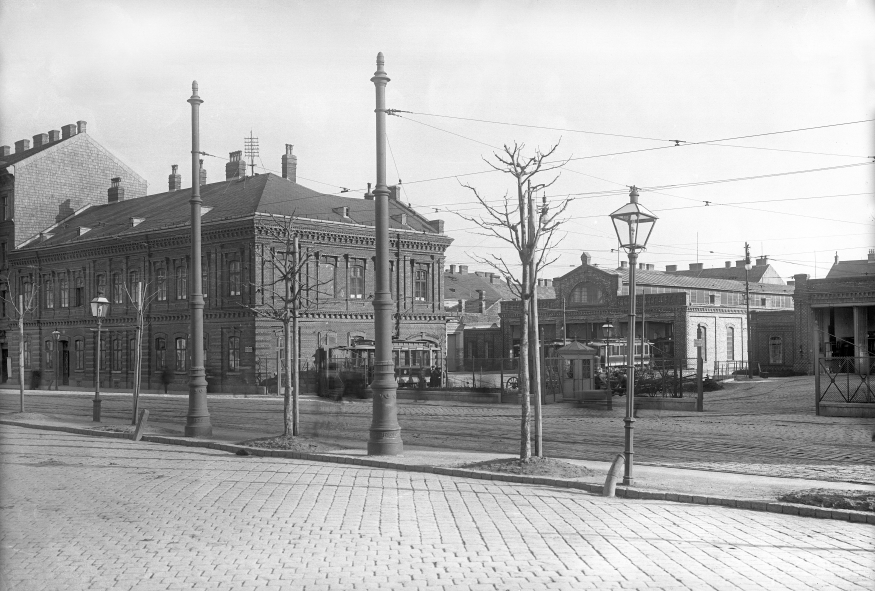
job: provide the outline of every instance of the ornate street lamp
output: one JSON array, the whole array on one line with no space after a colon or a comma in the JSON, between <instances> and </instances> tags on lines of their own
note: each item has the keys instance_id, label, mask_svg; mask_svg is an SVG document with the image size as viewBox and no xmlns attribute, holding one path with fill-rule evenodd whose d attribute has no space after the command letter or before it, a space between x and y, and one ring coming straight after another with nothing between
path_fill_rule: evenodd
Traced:
<instances>
[{"instance_id":1,"label":"ornate street lamp","mask_svg":"<svg viewBox=\"0 0 875 591\"><path fill-rule=\"evenodd\" d=\"M638 188L632 185L630 192L630 202L610 215L617 235L620 247L628 253L629 263L629 296L630 300L627 357L627 380L625 428L625 464L623 484L627 486L633 486L633 436L635 376L634 355L636 307L635 271L637 264L638 252L645 249L648 240L658 217L638 203Z\"/></svg>"},{"instance_id":2,"label":"ornate street lamp","mask_svg":"<svg viewBox=\"0 0 875 591\"><path fill-rule=\"evenodd\" d=\"M745 273L746 297L745 296L746 307L747 343L748 379L752 380L752 363L751 340L749 292L749 272L751 268L751 262L749 254L749 247L748 243L745 243L745 265L744 263Z\"/></svg>"},{"instance_id":3,"label":"ornate street lamp","mask_svg":"<svg viewBox=\"0 0 875 591\"><path fill-rule=\"evenodd\" d=\"M54 373L55 381L54 379L55 387L55 391L59 391L58 384L59 386L60 373L58 347L60 333L57 329L52 332L54 342L53 355Z\"/></svg>"},{"instance_id":4,"label":"ornate street lamp","mask_svg":"<svg viewBox=\"0 0 875 591\"><path fill-rule=\"evenodd\" d=\"M95 397L93 403L93 422L100 422L101 418L100 379L101 336L102 319L107 316L109 308L109 302L101 293L91 301L91 315L97 318L97 325L96 366Z\"/></svg>"},{"instance_id":5,"label":"ornate street lamp","mask_svg":"<svg viewBox=\"0 0 875 591\"><path fill-rule=\"evenodd\" d=\"M373 304L374 310L375 342L374 378L371 386L373 393L372 421L367 449L369 455L400 455L403 450L400 425L397 420L397 385L394 372L392 334L392 298L390 289L388 200L389 190L386 184L386 119L385 96L386 86L390 80L384 69L384 58L381 52L377 54L377 70L371 80L374 84L376 95L376 186L374 190L375 222L376 282Z\"/></svg>"}]
</instances>

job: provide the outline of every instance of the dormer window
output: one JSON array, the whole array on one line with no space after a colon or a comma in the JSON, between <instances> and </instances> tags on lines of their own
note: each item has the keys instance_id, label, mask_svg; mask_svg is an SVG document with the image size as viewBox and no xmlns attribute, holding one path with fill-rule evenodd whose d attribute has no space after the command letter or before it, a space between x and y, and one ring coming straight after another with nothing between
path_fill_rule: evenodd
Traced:
<instances>
[{"instance_id":1,"label":"dormer window","mask_svg":"<svg viewBox=\"0 0 875 591\"><path fill-rule=\"evenodd\" d=\"M78 236L81 236L85 234L91 230L91 228L89 227L80 226L79 228L78 226Z\"/></svg>"},{"instance_id":2,"label":"dormer window","mask_svg":"<svg viewBox=\"0 0 875 591\"><path fill-rule=\"evenodd\" d=\"M141 217L131 217L130 220L130 227L134 227L145 221L145 218Z\"/></svg>"}]
</instances>

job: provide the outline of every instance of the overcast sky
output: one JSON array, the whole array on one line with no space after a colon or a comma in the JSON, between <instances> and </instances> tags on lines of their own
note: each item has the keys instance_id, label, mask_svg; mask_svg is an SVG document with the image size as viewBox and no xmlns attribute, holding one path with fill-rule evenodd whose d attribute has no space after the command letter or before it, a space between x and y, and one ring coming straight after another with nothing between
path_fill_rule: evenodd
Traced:
<instances>
[{"instance_id":1,"label":"overcast sky","mask_svg":"<svg viewBox=\"0 0 875 591\"><path fill-rule=\"evenodd\" d=\"M616 240L607 215L628 201L628 185L642 186L640 201L661 217L640 262L683 267L698 261L711 268L742 257L745 240L755 256L767 255L785 280L800 272L823 278L837 253L841 259L862 259L875 244L874 166L875 12L872 2L698 2L421 1L417 2L210 2L6 0L0 6L0 108L0 143L7 144L84 119L92 136L147 179L150 193L165 192L172 163L181 165L184 186L190 186L190 97L192 79L200 84L202 150L219 157L206 157L208 183L224 179L224 162L251 132L261 143L256 172L278 171L285 144L295 144L299 183L329 194L348 187L359 196L375 177L373 73L377 51L384 52L389 76L388 107L420 113L388 118L388 180L402 180L403 198L430 219L444 219L454 241L446 262L486 270L471 259L489 252L516 255L457 215L478 213L465 181L493 200L512 189L509 177L497 173L460 176L489 169L483 160L504 143L523 142L529 152L559 142L558 158L573 158L547 193L548 201L574 194L556 262L544 276L562 276L586 249L600 266L617 266ZM822 129L738 139L724 139L818 126ZM673 187L677 185L778 174L765 178ZM722 138L718 145L683 145Z\"/></svg>"}]
</instances>

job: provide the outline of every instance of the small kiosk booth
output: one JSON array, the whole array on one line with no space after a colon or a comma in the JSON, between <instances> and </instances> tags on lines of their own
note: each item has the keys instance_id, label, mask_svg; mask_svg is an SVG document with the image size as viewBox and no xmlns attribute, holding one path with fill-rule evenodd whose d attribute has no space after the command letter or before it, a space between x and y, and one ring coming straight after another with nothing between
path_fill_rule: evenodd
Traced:
<instances>
[{"instance_id":1,"label":"small kiosk booth","mask_svg":"<svg viewBox=\"0 0 875 591\"><path fill-rule=\"evenodd\" d=\"M595 408L612 409L611 394L607 389L595 389L594 382L595 375L598 369L598 353L596 349L575 341L557 349L556 353L560 360L560 368L563 400L577 400L581 406Z\"/></svg>"}]
</instances>

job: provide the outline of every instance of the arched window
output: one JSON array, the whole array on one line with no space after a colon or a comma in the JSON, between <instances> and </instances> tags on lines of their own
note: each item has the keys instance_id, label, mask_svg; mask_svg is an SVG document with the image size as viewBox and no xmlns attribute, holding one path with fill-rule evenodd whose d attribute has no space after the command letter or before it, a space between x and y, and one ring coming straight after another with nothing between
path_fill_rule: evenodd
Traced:
<instances>
[{"instance_id":1,"label":"arched window","mask_svg":"<svg viewBox=\"0 0 875 591\"><path fill-rule=\"evenodd\" d=\"M185 371L187 359L187 343L186 338L180 337L175 339L175 346L176 362L175 367L176 371Z\"/></svg>"},{"instance_id":2,"label":"arched window","mask_svg":"<svg viewBox=\"0 0 875 591\"><path fill-rule=\"evenodd\" d=\"M734 327L728 326L726 334L726 361L733 361L735 356L734 345L734 341L735 336L734 333Z\"/></svg>"},{"instance_id":3,"label":"arched window","mask_svg":"<svg viewBox=\"0 0 875 591\"><path fill-rule=\"evenodd\" d=\"M364 266L357 264L350 268L350 299L362 299L364 293L365 285Z\"/></svg>"},{"instance_id":4,"label":"arched window","mask_svg":"<svg viewBox=\"0 0 875 591\"><path fill-rule=\"evenodd\" d=\"M85 361L84 356L84 342L81 338L74 341L75 367L76 370L84 370Z\"/></svg>"},{"instance_id":5,"label":"arched window","mask_svg":"<svg viewBox=\"0 0 875 591\"><path fill-rule=\"evenodd\" d=\"M139 306L140 300L140 280L138 271L134 270L129 273L129 290L132 303Z\"/></svg>"},{"instance_id":6,"label":"arched window","mask_svg":"<svg viewBox=\"0 0 875 591\"><path fill-rule=\"evenodd\" d=\"M588 304L590 305L603 303L604 297L603 291L597 286L580 283L573 288L568 299L569 303L574 304Z\"/></svg>"},{"instance_id":7,"label":"arched window","mask_svg":"<svg viewBox=\"0 0 875 591\"><path fill-rule=\"evenodd\" d=\"M112 276L112 299L113 303L120 304L124 303L124 290L121 273L114 273Z\"/></svg>"},{"instance_id":8,"label":"arched window","mask_svg":"<svg viewBox=\"0 0 875 591\"><path fill-rule=\"evenodd\" d=\"M66 274L65 274L60 277L59 283L60 295L60 308L69 308L69 283Z\"/></svg>"},{"instance_id":9,"label":"arched window","mask_svg":"<svg viewBox=\"0 0 875 591\"><path fill-rule=\"evenodd\" d=\"M78 307L83 306L84 302L84 281L81 276L77 276L75 280L75 287L74 306Z\"/></svg>"},{"instance_id":10,"label":"arched window","mask_svg":"<svg viewBox=\"0 0 875 591\"><path fill-rule=\"evenodd\" d=\"M54 285L53 280L50 276L46 276L44 284L45 308L50 309L54 308Z\"/></svg>"},{"instance_id":11,"label":"arched window","mask_svg":"<svg viewBox=\"0 0 875 591\"><path fill-rule=\"evenodd\" d=\"M166 342L163 337L159 337L155 339L156 363L156 369L162 370L166 368Z\"/></svg>"},{"instance_id":12,"label":"arched window","mask_svg":"<svg viewBox=\"0 0 875 591\"><path fill-rule=\"evenodd\" d=\"M238 371L240 367L240 338L236 336L231 336L228 341L229 349L229 371Z\"/></svg>"},{"instance_id":13,"label":"arched window","mask_svg":"<svg viewBox=\"0 0 875 591\"><path fill-rule=\"evenodd\" d=\"M769 339L769 364L783 364L783 342L782 337L776 336L771 336Z\"/></svg>"},{"instance_id":14,"label":"arched window","mask_svg":"<svg viewBox=\"0 0 875 591\"><path fill-rule=\"evenodd\" d=\"M45 362L44 364L46 369L53 369L54 359L54 349L52 340L45 340Z\"/></svg>"},{"instance_id":15,"label":"arched window","mask_svg":"<svg viewBox=\"0 0 875 591\"><path fill-rule=\"evenodd\" d=\"M24 336L24 365L27 369L31 367L31 357L30 340L29 336Z\"/></svg>"},{"instance_id":16,"label":"arched window","mask_svg":"<svg viewBox=\"0 0 875 591\"><path fill-rule=\"evenodd\" d=\"M111 371L121 371L123 366L123 340L117 337L112 339L112 362Z\"/></svg>"},{"instance_id":17,"label":"arched window","mask_svg":"<svg viewBox=\"0 0 875 591\"><path fill-rule=\"evenodd\" d=\"M235 260L229 262L228 266L229 282L229 296L237 296L241 295L241 265L240 261Z\"/></svg>"},{"instance_id":18,"label":"arched window","mask_svg":"<svg viewBox=\"0 0 875 591\"><path fill-rule=\"evenodd\" d=\"M319 263L318 270L318 287L317 289L320 299L330 299L336 297L335 288L336 258L332 257L323 257Z\"/></svg>"},{"instance_id":19,"label":"arched window","mask_svg":"<svg viewBox=\"0 0 875 591\"><path fill-rule=\"evenodd\" d=\"M184 266L180 266L176 268L176 299L178 300L187 299L188 288L187 285L187 268Z\"/></svg>"},{"instance_id":20,"label":"arched window","mask_svg":"<svg viewBox=\"0 0 875 591\"><path fill-rule=\"evenodd\" d=\"M167 301L167 279L166 270L162 265L156 269L156 285L157 299L161 301Z\"/></svg>"},{"instance_id":21,"label":"arched window","mask_svg":"<svg viewBox=\"0 0 875 591\"><path fill-rule=\"evenodd\" d=\"M106 279L106 275L101 273L97 275L96 279L96 283L97 291L98 295L102 295L105 297L107 294Z\"/></svg>"}]
</instances>

